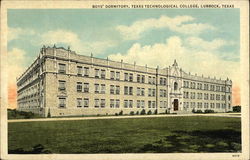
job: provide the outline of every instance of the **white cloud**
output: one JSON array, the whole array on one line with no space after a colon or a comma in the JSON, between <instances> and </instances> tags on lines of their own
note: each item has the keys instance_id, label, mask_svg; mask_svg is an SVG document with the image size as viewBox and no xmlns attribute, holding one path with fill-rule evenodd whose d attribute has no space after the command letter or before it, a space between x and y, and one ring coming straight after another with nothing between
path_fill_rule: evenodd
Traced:
<instances>
[{"instance_id":1,"label":"white cloud","mask_svg":"<svg viewBox=\"0 0 250 160\"><path fill-rule=\"evenodd\" d=\"M25 35L34 35L35 33L34 31L29 29L15 28L9 27L8 30L8 42L13 40L18 39L22 36Z\"/></svg>"},{"instance_id":2,"label":"white cloud","mask_svg":"<svg viewBox=\"0 0 250 160\"><path fill-rule=\"evenodd\" d=\"M132 46L126 53L121 54L121 53L109 55L109 59L120 61L122 58L125 62L132 63L136 60L136 64L143 65L147 64L149 66L155 67L158 65L162 68L166 67L173 64L175 58L181 68L182 67L184 71L193 73L197 73L199 75L209 76L214 77L215 75L218 79L220 77L224 79L228 77L232 79L236 83L240 84L239 67L240 69L239 62L227 61L222 59L211 51L207 50L200 50L189 48L185 45L180 37L174 36L167 39L165 43L157 43L152 45L142 46L137 43Z\"/></svg>"},{"instance_id":3,"label":"white cloud","mask_svg":"<svg viewBox=\"0 0 250 160\"><path fill-rule=\"evenodd\" d=\"M235 43L231 41L227 41L222 39L215 39L211 41L206 41L198 37L187 37L189 38L185 39L186 44L190 46L190 47L194 47L198 49L209 50L216 50L224 46L229 45L234 45Z\"/></svg>"},{"instance_id":4,"label":"white cloud","mask_svg":"<svg viewBox=\"0 0 250 160\"><path fill-rule=\"evenodd\" d=\"M9 51L7 56L8 60L8 76L9 84L14 85L16 85L16 78L20 76L24 71L25 69L25 65L26 53L25 51L18 48L13 48L13 49Z\"/></svg>"},{"instance_id":5,"label":"white cloud","mask_svg":"<svg viewBox=\"0 0 250 160\"><path fill-rule=\"evenodd\" d=\"M39 44L42 45L51 45L55 44L62 43L69 45L72 49L80 54L91 54L89 53L99 54L107 48L111 47L115 45L115 42L113 41L101 41L89 42L85 42L80 39L77 34L71 31L66 30L62 30L58 29L60 30L54 30L46 32L42 34L41 33L41 38Z\"/></svg>"},{"instance_id":6,"label":"white cloud","mask_svg":"<svg viewBox=\"0 0 250 160\"><path fill-rule=\"evenodd\" d=\"M205 30L209 30L215 29L214 27L208 24L202 23L187 23L195 20L193 17L189 16L177 16L173 18L166 16L161 16L159 19L153 18L142 20L137 21L133 23L133 24L129 26L121 25L117 26L116 28L121 34L125 40L134 40L140 38L141 34L145 31L152 29L166 28L172 31L190 35L197 35L199 34Z\"/></svg>"}]
</instances>

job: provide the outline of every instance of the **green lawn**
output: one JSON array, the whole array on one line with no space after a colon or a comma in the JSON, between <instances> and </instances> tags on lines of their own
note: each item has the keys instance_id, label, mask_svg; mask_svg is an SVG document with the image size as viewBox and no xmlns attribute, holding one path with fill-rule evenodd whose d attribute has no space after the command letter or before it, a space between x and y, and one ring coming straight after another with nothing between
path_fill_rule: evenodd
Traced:
<instances>
[{"instance_id":1,"label":"green lawn","mask_svg":"<svg viewBox=\"0 0 250 160\"><path fill-rule=\"evenodd\" d=\"M202 152L241 152L241 123L240 118L206 117L160 117L158 118L109 119L95 120L58 121L36 122L30 122L8 123L8 141L9 153L147 153L167 153Z\"/></svg>"}]
</instances>

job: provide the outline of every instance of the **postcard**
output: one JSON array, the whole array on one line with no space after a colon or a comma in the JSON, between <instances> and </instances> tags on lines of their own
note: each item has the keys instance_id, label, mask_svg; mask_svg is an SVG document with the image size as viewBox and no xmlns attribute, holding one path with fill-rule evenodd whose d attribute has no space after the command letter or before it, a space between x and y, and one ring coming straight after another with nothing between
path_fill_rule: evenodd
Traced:
<instances>
[{"instance_id":1,"label":"postcard","mask_svg":"<svg viewBox=\"0 0 250 160\"><path fill-rule=\"evenodd\" d=\"M1 1L1 12L1 153L1 159L94 159L98 160L111 159L228 159L249 160L249 29L248 1L229 1L70 1Z\"/></svg>"}]
</instances>

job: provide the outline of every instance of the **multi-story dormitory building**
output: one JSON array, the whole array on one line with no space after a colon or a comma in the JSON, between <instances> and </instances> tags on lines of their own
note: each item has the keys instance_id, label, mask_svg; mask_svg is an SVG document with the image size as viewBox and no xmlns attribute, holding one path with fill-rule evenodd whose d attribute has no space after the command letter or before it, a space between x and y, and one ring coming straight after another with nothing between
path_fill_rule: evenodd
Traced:
<instances>
[{"instance_id":1,"label":"multi-story dormitory building","mask_svg":"<svg viewBox=\"0 0 250 160\"><path fill-rule=\"evenodd\" d=\"M216 112L226 112L232 110L231 104L232 100L231 95L232 81L228 79L226 80L221 80L194 75L185 72L178 66L176 60L173 65L162 69L136 65L136 63L132 64L125 63L121 60L120 62L97 58L90 56L79 55L69 49L59 48L55 47L43 47L39 55L27 70L17 79L18 92L18 110L37 112L45 117L49 114L53 116L84 115L112 115L121 111L125 114L130 114L131 111L140 113L144 109L146 113L150 110L154 114L156 109L158 114L167 112L174 113L192 113L192 109L199 110L213 109Z\"/></svg>"}]
</instances>

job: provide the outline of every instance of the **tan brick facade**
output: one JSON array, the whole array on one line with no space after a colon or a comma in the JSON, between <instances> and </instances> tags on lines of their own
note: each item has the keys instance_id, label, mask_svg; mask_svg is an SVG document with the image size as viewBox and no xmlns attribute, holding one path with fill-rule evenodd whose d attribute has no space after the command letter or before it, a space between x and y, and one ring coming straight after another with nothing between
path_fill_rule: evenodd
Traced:
<instances>
[{"instance_id":1,"label":"tan brick facade","mask_svg":"<svg viewBox=\"0 0 250 160\"><path fill-rule=\"evenodd\" d=\"M139 66L135 64L129 64L122 61L118 62L107 59L102 59L80 55L68 49L54 47L53 48L47 47L43 47L38 57L28 69L19 77L17 82L18 90L18 109L21 110L34 112L46 117L50 114L52 116L98 115L112 115L121 113L125 114L140 113L143 109L147 114L150 110L153 113L157 112L158 114L167 112L172 113L191 113L192 109L205 111L207 109L211 109L217 112L226 112L232 110L231 104L232 100L232 81L228 79L224 80L213 79L189 74L180 69L175 61L173 65L163 69L156 68L152 68L145 66Z\"/></svg>"}]
</instances>

